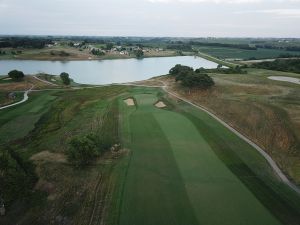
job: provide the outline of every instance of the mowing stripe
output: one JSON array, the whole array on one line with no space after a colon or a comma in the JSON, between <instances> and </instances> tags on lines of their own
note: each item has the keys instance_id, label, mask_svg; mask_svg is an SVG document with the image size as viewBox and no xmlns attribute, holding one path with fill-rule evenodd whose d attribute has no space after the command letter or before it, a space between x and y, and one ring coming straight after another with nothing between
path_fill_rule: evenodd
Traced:
<instances>
[{"instance_id":1,"label":"mowing stripe","mask_svg":"<svg viewBox=\"0 0 300 225\"><path fill-rule=\"evenodd\" d=\"M198 223L188 197L171 149L169 144L153 115L151 111L154 108L151 101L156 98L152 95L137 95L138 110L130 116L130 128L132 135L132 141L131 145L132 157L128 172L123 198L122 208L120 220L120 225L154 225L180 225L184 224L193 225Z\"/></svg>"},{"instance_id":2,"label":"mowing stripe","mask_svg":"<svg viewBox=\"0 0 300 225\"><path fill-rule=\"evenodd\" d=\"M244 185L225 165L215 154L209 145L196 128L193 123L182 115L172 112L168 112L161 110L161 112L156 113L155 116L170 143L178 166L185 184L186 189L191 202L195 210L198 220L200 224L214 225L253 224L275 225L280 223L256 198ZM204 132L210 132L209 130Z\"/></svg>"}]
</instances>

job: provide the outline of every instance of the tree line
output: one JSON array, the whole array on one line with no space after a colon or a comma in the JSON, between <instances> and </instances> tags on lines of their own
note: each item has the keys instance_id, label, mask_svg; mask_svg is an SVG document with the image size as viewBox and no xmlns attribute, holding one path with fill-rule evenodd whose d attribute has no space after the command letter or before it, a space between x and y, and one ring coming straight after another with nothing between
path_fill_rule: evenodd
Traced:
<instances>
[{"instance_id":1,"label":"tree line","mask_svg":"<svg viewBox=\"0 0 300 225\"><path fill-rule=\"evenodd\" d=\"M2 38L0 41L0 48L10 48L8 47L15 48L39 48L37 49L43 48L47 45L45 44L53 44L53 42L51 39L39 38L20 37L8 37L6 38Z\"/></svg>"},{"instance_id":2,"label":"tree line","mask_svg":"<svg viewBox=\"0 0 300 225\"><path fill-rule=\"evenodd\" d=\"M267 61L253 64L253 67L264 69L274 70L281 71L289 72L300 73L300 59L277 59L273 61Z\"/></svg>"},{"instance_id":3,"label":"tree line","mask_svg":"<svg viewBox=\"0 0 300 225\"><path fill-rule=\"evenodd\" d=\"M222 47L233 48L247 50L257 50L257 47L255 46L251 46L248 44L235 44L219 43L215 42L211 43L202 42L190 41L189 43L190 45L201 46L218 47Z\"/></svg>"}]
</instances>

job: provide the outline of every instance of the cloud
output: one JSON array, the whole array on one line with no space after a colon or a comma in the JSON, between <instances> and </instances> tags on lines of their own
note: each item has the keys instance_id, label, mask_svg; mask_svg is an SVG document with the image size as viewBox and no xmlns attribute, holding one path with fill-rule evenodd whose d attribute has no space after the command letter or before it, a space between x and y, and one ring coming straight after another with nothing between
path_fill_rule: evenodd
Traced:
<instances>
[{"instance_id":1,"label":"cloud","mask_svg":"<svg viewBox=\"0 0 300 225\"><path fill-rule=\"evenodd\" d=\"M266 14L270 14L282 17L295 18L300 18L300 9L266 9L262 10L256 10L240 11L235 13L237 14L254 13Z\"/></svg>"},{"instance_id":2,"label":"cloud","mask_svg":"<svg viewBox=\"0 0 300 225\"><path fill-rule=\"evenodd\" d=\"M249 3L247 4L254 3L294 3L300 3L300 0L147 0L148 2L157 3L204 3L223 4L244 4Z\"/></svg>"},{"instance_id":3,"label":"cloud","mask_svg":"<svg viewBox=\"0 0 300 225\"><path fill-rule=\"evenodd\" d=\"M148 0L149 2L156 3L177 3L175 2L184 3L208 3L221 4L219 3L234 4L251 3L258 3L264 1L262 0ZM294 1L296 0L292 0Z\"/></svg>"}]
</instances>

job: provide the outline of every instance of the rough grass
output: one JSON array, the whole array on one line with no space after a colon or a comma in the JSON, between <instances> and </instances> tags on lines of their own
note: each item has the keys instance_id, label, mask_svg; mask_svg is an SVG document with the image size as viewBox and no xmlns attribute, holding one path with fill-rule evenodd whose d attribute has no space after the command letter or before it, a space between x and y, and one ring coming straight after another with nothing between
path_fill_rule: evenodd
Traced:
<instances>
[{"instance_id":1,"label":"rough grass","mask_svg":"<svg viewBox=\"0 0 300 225\"><path fill-rule=\"evenodd\" d=\"M68 147L68 140L73 136L99 130L99 126L103 127L103 132L115 142L118 137L118 103L112 100L118 95L126 91L126 87L111 86L99 88L60 92L38 92L31 96L29 101L23 104L0 113L1 124L0 129L6 135L5 125L9 123L13 134L6 141L10 140L14 148L25 158L33 158L39 179L37 188L47 194L47 199L41 198L34 201L44 201L35 208L37 204L21 205L16 205L10 208L6 217L0 219L0 224L16 224L20 220L24 224L50 224L55 223L88 224L94 207L94 202L110 202L109 193L114 190L115 179L119 174L113 175L111 172L118 160L116 156L109 153L104 154L98 162L83 170L76 170L64 160L64 152ZM103 217L102 213L107 211L98 203L95 208L97 217L94 218L93 224L103 223ZM24 128L26 132L21 131L20 122L24 122ZM34 119L29 119L30 114L36 116ZM27 118L19 120L23 115ZM53 94L57 98L53 101ZM52 98L50 102L48 97Z\"/></svg>"}]
</instances>

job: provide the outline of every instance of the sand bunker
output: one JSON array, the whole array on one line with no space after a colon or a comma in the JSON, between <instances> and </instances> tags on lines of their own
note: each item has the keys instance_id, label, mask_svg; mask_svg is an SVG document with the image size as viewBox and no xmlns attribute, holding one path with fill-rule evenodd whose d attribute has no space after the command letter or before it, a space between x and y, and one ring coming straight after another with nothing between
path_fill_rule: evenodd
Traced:
<instances>
[{"instance_id":1,"label":"sand bunker","mask_svg":"<svg viewBox=\"0 0 300 225\"><path fill-rule=\"evenodd\" d=\"M165 102L160 101L158 102L154 105L158 108L163 108L167 106L163 103Z\"/></svg>"},{"instance_id":2,"label":"sand bunker","mask_svg":"<svg viewBox=\"0 0 300 225\"><path fill-rule=\"evenodd\" d=\"M54 162L58 162L63 163L67 161L65 155L57 153L52 153L48 151L43 151L41 152L36 154L31 157L30 159L34 161L41 161Z\"/></svg>"},{"instance_id":3,"label":"sand bunker","mask_svg":"<svg viewBox=\"0 0 300 225\"><path fill-rule=\"evenodd\" d=\"M293 83L300 84L300 79L291 77L281 76L269 76L268 79L279 81L283 81Z\"/></svg>"},{"instance_id":4,"label":"sand bunker","mask_svg":"<svg viewBox=\"0 0 300 225\"><path fill-rule=\"evenodd\" d=\"M131 98L127 98L129 99L125 99L124 102L129 106L134 106L135 104L133 99Z\"/></svg>"}]
</instances>

